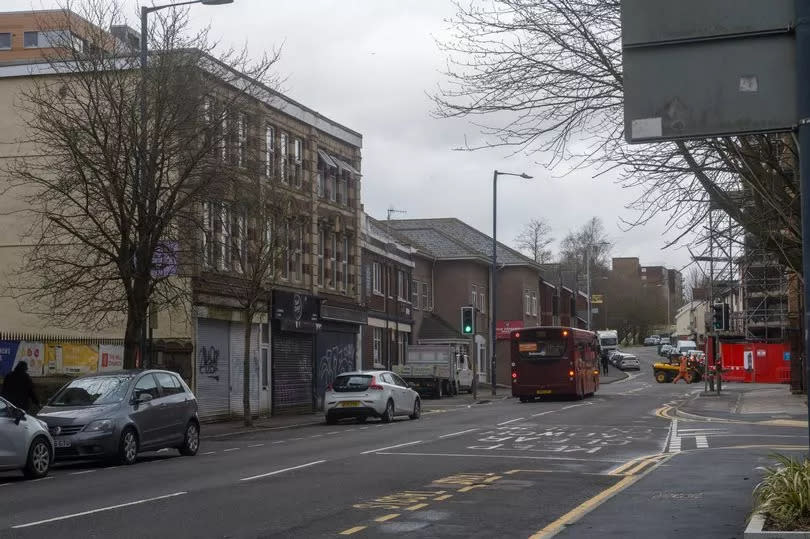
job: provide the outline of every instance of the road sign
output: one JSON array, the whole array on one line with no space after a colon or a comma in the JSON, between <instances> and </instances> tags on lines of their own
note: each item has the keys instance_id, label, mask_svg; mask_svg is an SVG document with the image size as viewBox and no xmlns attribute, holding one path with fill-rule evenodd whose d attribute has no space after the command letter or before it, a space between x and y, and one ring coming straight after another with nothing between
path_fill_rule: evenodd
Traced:
<instances>
[{"instance_id":1,"label":"road sign","mask_svg":"<svg viewBox=\"0 0 810 539\"><path fill-rule=\"evenodd\" d=\"M794 34L794 0L622 0L623 67L625 110L625 136L628 142L635 143L753 133L774 132L791 130L797 125L796 78L796 54Z\"/></svg>"}]
</instances>

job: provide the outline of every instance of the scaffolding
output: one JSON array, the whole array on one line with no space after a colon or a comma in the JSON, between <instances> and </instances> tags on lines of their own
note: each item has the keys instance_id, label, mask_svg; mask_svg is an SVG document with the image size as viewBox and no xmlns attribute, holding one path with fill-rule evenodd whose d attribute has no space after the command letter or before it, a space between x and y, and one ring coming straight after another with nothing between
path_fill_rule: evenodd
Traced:
<instances>
[{"instance_id":1,"label":"scaffolding","mask_svg":"<svg viewBox=\"0 0 810 539\"><path fill-rule=\"evenodd\" d=\"M746 340L771 343L786 341L789 326L788 305L788 277L784 267L776 261L773 255L758 247L750 237L746 237L744 255L740 258L741 289L741 309L743 328Z\"/></svg>"}]
</instances>

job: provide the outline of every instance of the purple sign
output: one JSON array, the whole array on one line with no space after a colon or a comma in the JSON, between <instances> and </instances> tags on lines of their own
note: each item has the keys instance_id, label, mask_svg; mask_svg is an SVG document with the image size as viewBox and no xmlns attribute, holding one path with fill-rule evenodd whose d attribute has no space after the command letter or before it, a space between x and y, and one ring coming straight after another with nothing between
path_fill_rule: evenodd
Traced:
<instances>
[{"instance_id":1,"label":"purple sign","mask_svg":"<svg viewBox=\"0 0 810 539\"><path fill-rule=\"evenodd\" d=\"M165 242L158 244L153 257L153 266L152 273L153 277L167 277L177 274L177 261L178 243L173 241L171 242Z\"/></svg>"},{"instance_id":2,"label":"purple sign","mask_svg":"<svg viewBox=\"0 0 810 539\"><path fill-rule=\"evenodd\" d=\"M19 341L0 340L0 376L5 376L12 370L20 343Z\"/></svg>"}]
</instances>

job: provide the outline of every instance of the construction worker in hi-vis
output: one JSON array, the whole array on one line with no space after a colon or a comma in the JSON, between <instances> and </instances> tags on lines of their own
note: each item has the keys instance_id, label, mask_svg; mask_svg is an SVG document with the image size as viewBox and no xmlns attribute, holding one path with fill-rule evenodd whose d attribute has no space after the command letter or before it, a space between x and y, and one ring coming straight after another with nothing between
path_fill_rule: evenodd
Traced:
<instances>
[{"instance_id":1,"label":"construction worker in hi-vis","mask_svg":"<svg viewBox=\"0 0 810 539\"><path fill-rule=\"evenodd\" d=\"M677 383L679 380L683 379L687 384L691 383L691 377L688 371L688 362L686 356L681 356L680 361L679 370L678 374L673 381L673 383Z\"/></svg>"}]
</instances>

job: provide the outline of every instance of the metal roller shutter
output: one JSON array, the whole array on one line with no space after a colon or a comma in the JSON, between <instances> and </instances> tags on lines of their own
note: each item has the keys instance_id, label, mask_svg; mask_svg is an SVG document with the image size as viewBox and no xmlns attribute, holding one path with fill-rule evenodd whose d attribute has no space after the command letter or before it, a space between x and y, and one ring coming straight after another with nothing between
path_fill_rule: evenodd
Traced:
<instances>
[{"instance_id":1,"label":"metal roller shutter","mask_svg":"<svg viewBox=\"0 0 810 539\"><path fill-rule=\"evenodd\" d=\"M229 389L230 385L230 368L229 361L230 355L229 322L209 319L199 319L198 324L196 353L196 395L198 402L198 412L201 418L208 419L230 415Z\"/></svg>"},{"instance_id":2,"label":"metal roller shutter","mask_svg":"<svg viewBox=\"0 0 810 539\"><path fill-rule=\"evenodd\" d=\"M244 327L242 323L231 323L230 330L230 406L232 414L242 416L244 411L243 396L244 364ZM252 415L256 416L259 406L259 342L259 325L254 325L251 336L250 375L250 394Z\"/></svg>"},{"instance_id":3,"label":"metal roller shutter","mask_svg":"<svg viewBox=\"0 0 810 539\"><path fill-rule=\"evenodd\" d=\"M272 345L272 405L273 414L298 413L307 413L313 411L312 396L312 367L313 337L306 334L278 331L273 334Z\"/></svg>"}]
</instances>

